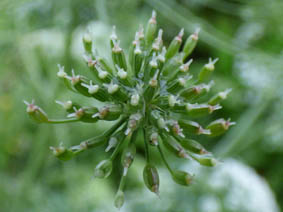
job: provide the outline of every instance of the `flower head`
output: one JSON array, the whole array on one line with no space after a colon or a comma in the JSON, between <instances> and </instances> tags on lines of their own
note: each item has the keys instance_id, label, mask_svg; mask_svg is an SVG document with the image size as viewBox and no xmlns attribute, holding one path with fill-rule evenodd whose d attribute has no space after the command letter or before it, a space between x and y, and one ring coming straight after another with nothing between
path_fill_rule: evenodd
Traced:
<instances>
[{"instance_id":1,"label":"flower head","mask_svg":"<svg viewBox=\"0 0 283 212\"><path fill-rule=\"evenodd\" d=\"M184 48L181 48L184 34L184 28L179 32L166 49L162 39L163 29L157 30L156 12L153 12L145 31L141 26L134 39L127 58L114 28L110 38L110 48L112 59L111 63L98 55L97 51L93 48L91 36L87 33L83 38L85 53L84 57L89 70L94 76L90 79L72 72L72 76L68 76L63 67L59 65L58 78L64 82L68 89L84 96L105 103L101 108L85 106L69 101L55 101L67 111L67 118L57 120L49 119L45 112L33 103L27 103L27 111L37 122L50 123L62 123L78 121L92 123L102 120L110 121L118 120L113 126L101 135L84 141L79 145L68 148L62 147L52 147L54 155L61 159L67 160L88 149L102 145L106 145L106 152L112 152L110 158L104 160L95 167L95 177L104 178L111 174L113 162L121 152L121 164L123 171L119 188L116 197L115 204L119 209L124 201L124 194L123 189L126 177L136 155L136 148L135 144L138 133L143 133L146 163L143 173L145 184L152 192L159 194L159 175L150 155L150 149L156 147L172 178L177 183L183 185L190 185L193 179L192 175L184 171L171 169L163 152L163 148L167 149L179 158L192 159L206 166L214 166L217 161L200 143L192 139L192 135L218 136L225 132L233 124L230 120L218 119L205 126L201 126L194 118L206 116L222 108L220 104L228 95L230 89L221 92L209 98L209 92L214 84L211 80L211 75L214 71L217 59L209 59L208 63L203 66L196 79L190 74L190 67L193 61L189 56L197 44L199 29L185 40Z\"/></svg>"}]
</instances>

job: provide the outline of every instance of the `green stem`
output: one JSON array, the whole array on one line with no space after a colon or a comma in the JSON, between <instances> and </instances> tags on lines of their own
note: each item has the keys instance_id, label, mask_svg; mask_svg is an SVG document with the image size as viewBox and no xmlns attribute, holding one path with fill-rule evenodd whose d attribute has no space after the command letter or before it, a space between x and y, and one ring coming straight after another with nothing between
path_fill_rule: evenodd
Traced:
<instances>
[{"instance_id":1,"label":"green stem","mask_svg":"<svg viewBox=\"0 0 283 212\"><path fill-rule=\"evenodd\" d=\"M145 145L145 155L147 163L151 162L150 161L149 153L149 149L147 140L146 135L145 128L143 128L144 143Z\"/></svg>"},{"instance_id":2,"label":"green stem","mask_svg":"<svg viewBox=\"0 0 283 212\"><path fill-rule=\"evenodd\" d=\"M68 149L72 151L76 154L76 155L86 150L87 149L94 148L103 144L106 142L107 142L108 137L112 135L124 122L127 118L128 117L123 117L107 131L102 134L103 135L93 137L81 142L81 145L73 146ZM74 150L75 148L75 152ZM85 145L82 145L83 144Z\"/></svg>"},{"instance_id":3,"label":"green stem","mask_svg":"<svg viewBox=\"0 0 283 212\"><path fill-rule=\"evenodd\" d=\"M162 159L167 168L171 174L172 176L173 174L173 172L171 168L165 158L162 150L159 144L157 147L161 156Z\"/></svg>"},{"instance_id":4,"label":"green stem","mask_svg":"<svg viewBox=\"0 0 283 212\"><path fill-rule=\"evenodd\" d=\"M54 124L60 124L65 123L76 122L80 120L78 119L49 119L47 123Z\"/></svg>"},{"instance_id":5,"label":"green stem","mask_svg":"<svg viewBox=\"0 0 283 212\"><path fill-rule=\"evenodd\" d=\"M122 139L116 147L111 156L110 155L110 159L112 162L120 151L121 148L123 144L125 139ZM122 130L122 131L126 131L125 130L127 126L125 125Z\"/></svg>"},{"instance_id":6,"label":"green stem","mask_svg":"<svg viewBox=\"0 0 283 212\"><path fill-rule=\"evenodd\" d=\"M126 179L126 175L122 175L119 186L118 191L123 191Z\"/></svg>"}]
</instances>

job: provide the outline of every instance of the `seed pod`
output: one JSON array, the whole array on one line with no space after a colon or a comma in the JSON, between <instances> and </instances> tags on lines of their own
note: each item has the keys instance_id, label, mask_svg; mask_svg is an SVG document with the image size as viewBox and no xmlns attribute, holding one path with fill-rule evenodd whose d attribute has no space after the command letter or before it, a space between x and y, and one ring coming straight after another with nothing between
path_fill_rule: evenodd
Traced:
<instances>
[{"instance_id":1,"label":"seed pod","mask_svg":"<svg viewBox=\"0 0 283 212\"><path fill-rule=\"evenodd\" d=\"M103 67L97 63L95 65L95 69L97 73L97 77L101 83L108 83L112 81L112 77L110 73L103 69Z\"/></svg>"},{"instance_id":2,"label":"seed pod","mask_svg":"<svg viewBox=\"0 0 283 212\"><path fill-rule=\"evenodd\" d=\"M188 76L180 77L170 82L168 85L167 91L173 93L177 93L181 90L184 89L190 79L191 80L193 77L190 75L186 75Z\"/></svg>"},{"instance_id":3,"label":"seed pod","mask_svg":"<svg viewBox=\"0 0 283 212\"><path fill-rule=\"evenodd\" d=\"M231 126L237 124L234 122L230 122L230 119L226 120L222 118L217 120L216 120L210 123L207 127L211 132L210 136L218 136L226 132L229 128Z\"/></svg>"},{"instance_id":4,"label":"seed pod","mask_svg":"<svg viewBox=\"0 0 283 212\"><path fill-rule=\"evenodd\" d=\"M121 162L124 169L123 174L123 176L126 176L127 172L133 161L136 153L136 147L134 143L130 143L127 148L123 151L121 159Z\"/></svg>"},{"instance_id":5,"label":"seed pod","mask_svg":"<svg viewBox=\"0 0 283 212\"><path fill-rule=\"evenodd\" d=\"M102 87L96 84L92 84L92 82L91 80L89 84L83 83L81 83L81 85L88 89L88 93L93 97L99 101L103 102L108 101L111 99L109 95L106 91L105 88Z\"/></svg>"},{"instance_id":6,"label":"seed pod","mask_svg":"<svg viewBox=\"0 0 283 212\"><path fill-rule=\"evenodd\" d=\"M152 43L155 37L156 32L157 28L156 19L156 13L154 10L152 13L152 16L149 21L146 28L145 37L145 41L147 46L150 46Z\"/></svg>"},{"instance_id":7,"label":"seed pod","mask_svg":"<svg viewBox=\"0 0 283 212\"><path fill-rule=\"evenodd\" d=\"M199 135L202 134L210 135L211 134L210 130L206 129L203 129L197 122L186 120L179 120L178 122L181 128L183 128L183 131L186 136L186 134L190 135L191 133Z\"/></svg>"},{"instance_id":8,"label":"seed pod","mask_svg":"<svg viewBox=\"0 0 283 212\"><path fill-rule=\"evenodd\" d=\"M157 169L152 165L148 163L145 167L143 171L143 177L145 184L150 191L156 193L158 196L159 194L159 177Z\"/></svg>"},{"instance_id":9,"label":"seed pod","mask_svg":"<svg viewBox=\"0 0 283 212\"><path fill-rule=\"evenodd\" d=\"M39 123L48 123L48 117L46 113L38 106L34 104L34 100L33 99L31 103L29 103L26 101L23 102L27 105L26 113L27 112L30 117L34 120Z\"/></svg>"},{"instance_id":10,"label":"seed pod","mask_svg":"<svg viewBox=\"0 0 283 212\"><path fill-rule=\"evenodd\" d=\"M110 94L112 98L120 102L126 102L124 101L128 100L128 95L126 91L120 86L116 83L115 84L112 80L110 84L108 84L104 83L103 85L107 90L108 94Z\"/></svg>"},{"instance_id":11,"label":"seed pod","mask_svg":"<svg viewBox=\"0 0 283 212\"><path fill-rule=\"evenodd\" d=\"M155 40L153 44L152 45L152 50L156 52L159 52L161 50L163 42L162 38L163 30L161 29L159 29L157 38Z\"/></svg>"},{"instance_id":12,"label":"seed pod","mask_svg":"<svg viewBox=\"0 0 283 212\"><path fill-rule=\"evenodd\" d=\"M50 148L55 156L59 159L63 161L67 161L73 158L74 157L74 153L68 149L64 148L66 147L60 146L58 147L50 147Z\"/></svg>"},{"instance_id":13,"label":"seed pod","mask_svg":"<svg viewBox=\"0 0 283 212\"><path fill-rule=\"evenodd\" d=\"M134 51L134 57L132 65L136 78L137 77L141 69L143 62L144 57L142 52L140 48L140 42L138 42Z\"/></svg>"},{"instance_id":14,"label":"seed pod","mask_svg":"<svg viewBox=\"0 0 283 212\"><path fill-rule=\"evenodd\" d=\"M173 39L169 46L165 57L166 57L167 60L171 58L176 55L176 54L179 50L182 42L182 38L184 34L184 29L182 28L178 35Z\"/></svg>"},{"instance_id":15,"label":"seed pod","mask_svg":"<svg viewBox=\"0 0 283 212\"><path fill-rule=\"evenodd\" d=\"M178 170L174 170L176 171L173 171L172 177L175 182L181 185L187 186L191 185L193 178L194 177L190 174L184 171Z\"/></svg>"},{"instance_id":16,"label":"seed pod","mask_svg":"<svg viewBox=\"0 0 283 212\"><path fill-rule=\"evenodd\" d=\"M186 138L175 137L181 145L182 147L191 152L202 155L202 154L206 154L208 153L202 145L198 142L194 140Z\"/></svg>"},{"instance_id":17,"label":"seed pod","mask_svg":"<svg viewBox=\"0 0 283 212\"><path fill-rule=\"evenodd\" d=\"M166 148L176 156L181 158L185 158L189 159L189 155L187 154L185 150L174 138L170 136L166 136L162 134L160 134L161 137L164 145Z\"/></svg>"},{"instance_id":18,"label":"seed pod","mask_svg":"<svg viewBox=\"0 0 283 212\"><path fill-rule=\"evenodd\" d=\"M198 37L199 29L197 29L193 34L188 37L184 45L183 51L184 53L183 59L185 60L192 52L194 49L197 43L198 39Z\"/></svg>"},{"instance_id":19,"label":"seed pod","mask_svg":"<svg viewBox=\"0 0 283 212\"><path fill-rule=\"evenodd\" d=\"M119 46L120 42L118 41L114 41L113 39L114 47L112 49L112 59L115 67L117 65L125 70L127 70L127 64L125 55L123 49Z\"/></svg>"},{"instance_id":20,"label":"seed pod","mask_svg":"<svg viewBox=\"0 0 283 212\"><path fill-rule=\"evenodd\" d=\"M108 160L104 160L99 163L96 167L94 171L94 177L99 178L106 178L111 174L112 170L112 161L107 159Z\"/></svg>"},{"instance_id":21,"label":"seed pod","mask_svg":"<svg viewBox=\"0 0 283 212\"><path fill-rule=\"evenodd\" d=\"M209 80L213 71L215 70L215 66L214 66L215 64L218 60L218 58L217 58L213 60L210 58L209 57L209 62L206 64L204 66L201 70L198 76L198 83L200 83L205 82Z\"/></svg>"},{"instance_id":22,"label":"seed pod","mask_svg":"<svg viewBox=\"0 0 283 212\"><path fill-rule=\"evenodd\" d=\"M201 84L197 85L187 88L183 89L180 93L180 96L184 97L186 100L190 100L199 98L203 96L209 92L214 83L212 80L210 83L206 84Z\"/></svg>"},{"instance_id":23,"label":"seed pod","mask_svg":"<svg viewBox=\"0 0 283 212\"><path fill-rule=\"evenodd\" d=\"M117 65L116 64L117 73L118 79L119 77L119 82L126 86L131 86L130 78L129 78L128 74L125 70L121 68Z\"/></svg>"},{"instance_id":24,"label":"seed pod","mask_svg":"<svg viewBox=\"0 0 283 212\"><path fill-rule=\"evenodd\" d=\"M70 78L64 70L64 66L62 66L59 64L58 63L59 72L58 70L57 75L61 80L62 78L63 82L68 89L74 92L76 92L76 91L73 86L70 80L69 80Z\"/></svg>"},{"instance_id":25,"label":"seed pod","mask_svg":"<svg viewBox=\"0 0 283 212\"><path fill-rule=\"evenodd\" d=\"M227 95L233 90L231 89L226 89L225 91L221 92L220 92L212 97L208 102L208 104L213 105L215 105L219 103L223 100L227 98Z\"/></svg>"},{"instance_id":26,"label":"seed pod","mask_svg":"<svg viewBox=\"0 0 283 212\"><path fill-rule=\"evenodd\" d=\"M122 190L118 190L118 191L115 197L114 204L117 209L120 209L123 205L125 200L124 196L124 192Z\"/></svg>"},{"instance_id":27,"label":"seed pod","mask_svg":"<svg viewBox=\"0 0 283 212\"><path fill-rule=\"evenodd\" d=\"M200 104L192 104L188 103L187 102L186 107L187 114L193 117L198 117L208 115L212 113L213 111L218 110L222 108L220 105L214 105Z\"/></svg>"},{"instance_id":28,"label":"seed pod","mask_svg":"<svg viewBox=\"0 0 283 212\"><path fill-rule=\"evenodd\" d=\"M83 36L83 44L85 51L89 54L93 53L92 52L92 41L91 36L89 32L86 32Z\"/></svg>"},{"instance_id":29,"label":"seed pod","mask_svg":"<svg viewBox=\"0 0 283 212\"><path fill-rule=\"evenodd\" d=\"M119 118L122 113L122 108L118 105L107 105L109 106L105 106L99 109L100 110L96 113L92 115L92 118L99 118L101 120L111 121L116 120Z\"/></svg>"},{"instance_id":30,"label":"seed pod","mask_svg":"<svg viewBox=\"0 0 283 212\"><path fill-rule=\"evenodd\" d=\"M207 155L203 156L194 154L191 153L190 156L200 164L204 166L212 167L216 165L217 165L218 161L212 156L211 155Z\"/></svg>"}]
</instances>

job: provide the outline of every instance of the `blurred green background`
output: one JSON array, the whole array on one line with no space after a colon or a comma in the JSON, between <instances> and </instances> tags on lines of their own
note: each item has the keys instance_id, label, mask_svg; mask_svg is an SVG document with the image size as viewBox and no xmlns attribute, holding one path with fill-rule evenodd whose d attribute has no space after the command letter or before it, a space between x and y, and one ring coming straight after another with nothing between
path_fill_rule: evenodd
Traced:
<instances>
[{"instance_id":1,"label":"blurred green background","mask_svg":"<svg viewBox=\"0 0 283 212\"><path fill-rule=\"evenodd\" d=\"M214 139L204 139L200 141L223 162L215 168L202 168L192 162L182 161L169 157L171 163L176 167L181 167L196 174L196 183L187 189L173 183L161 164L159 170L161 177L160 199L144 188L142 178L142 172L144 161L142 154L138 155L127 179L126 194L126 204L120 211L165 211L181 212L185 211L208 212L228 211L235 212L277 212L283 210L283 40L283 0L105 0L0 0L0 212L29 211L57 212L72 211L116 211L112 203L118 184L119 174L117 169L108 180L96 180L92 178L94 168L98 162L108 156L104 151L104 147L88 151L65 163L58 160L50 153L49 146L58 146L62 141L66 146L78 144L82 140L102 132L109 127L109 122L98 125L76 123L65 125L37 125L28 118L23 101L33 99L52 116L60 116L64 113L54 100L82 99L69 91L56 79L57 63L63 64L67 70L73 68L83 74L88 71L83 61L81 39L82 33L89 29L92 33L99 52L105 56L109 56L109 38L113 24L117 26L117 32L122 41L122 45L126 50L140 24L145 24L153 9L157 11L159 27L164 29L164 40L167 45L183 26L187 36L197 28L201 28L199 44L192 56L194 60L193 69L198 69L211 57L220 57L214 77L216 85L213 89L215 93L229 87L233 89L231 95L223 102L224 109L216 113L215 117L231 118L238 123L224 136ZM155 157L156 163L160 164L160 157Z\"/></svg>"}]
</instances>

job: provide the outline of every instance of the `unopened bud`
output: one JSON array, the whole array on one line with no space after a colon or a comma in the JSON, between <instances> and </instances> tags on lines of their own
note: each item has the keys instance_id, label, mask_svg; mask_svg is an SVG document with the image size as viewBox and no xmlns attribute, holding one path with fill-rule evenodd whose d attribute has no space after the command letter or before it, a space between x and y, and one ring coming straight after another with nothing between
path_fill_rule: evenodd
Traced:
<instances>
[{"instance_id":1,"label":"unopened bud","mask_svg":"<svg viewBox=\"0 0 283 212\"><path fill-rule=\"evenodd\" d=\"M173 180L177 183L181 185L187 186L191 185L193 180L193 176L190 174L184 171L179 170L175 170L172 175Z\"/></svg>"},{"instance_id":2,"label":"unopened bud","mask_svg":"<svg viewBox=\"0 0 283 212\"><path fill-rule=\"evenodd\" d=\"M218 110L222 108L220 105L215 105L199 104L192 104L188 103L187 102L186 107L187 114L192 116L197 117L206 115L210 114L216 110Z\"/></svg>"},{"instance_id":3,"label":"unopened bud","mask_svg":"<svg viewBox=\"0 0 283 212\"><path fill-rule=\"evenodd\" d=\"M215 105L219 103L223 100L227 98L227 95L233 90L231 89L227 89L224 91L220 92L211 98L208 103L211 105Z\"/></svg>"},{"instance_id":4,"label":"unopened bud","mask_svg":"<svg viewBox=\"0 0 283 212\"><path fill-rule=\"evenodd\" d=\"M92 51L92 41L91 36L89 32L86 32L83 36L83 43L85 51L90 54Z\"/></svg>"},{"instance_id":5,"label":"unopened bud","mask_svg":"<svg viewBox=\"0 0 283 212\"><path fill-rule=\"evenodd\" d=\"M192 52L196 46L198 39L198 34L200 30L198 28L192 35L188 37L184 45L183 51L184 53L184 59L186 59Z\"/></svg>"},{"instance_id":6,"label":"unopened bud","mask_svg":"<svg viewBox=\"0 0 283 212\"><path fill-rule=\"evenodd\" d=\"M182 28L178 35L172 40L168 48L168 50L166 54L166 59L169 59L176 55L180 48L182 42L182 38L184 33L184 29Z\"/></svg>"},{"instance_id":7,"label":"unopened bud","mask_svg":"<svg viewBox=\"0 0 283 212\"><path fill-rule=\"evenodd\" d=\"M201 70L198 76L198 82L204 82L209 80L211 75L215 68L215 64L218 60L218 58L217 58L213 60L210 58L209 57L209 62L206 64L204 66Z\"/></svg>"},{"instance_id":8,"label":"unopened bud","mask_svg":"<svg viewBox=\"0 0 283 212\"><path fill-rule=\"evenodd\" d=\"M143 171L143 177L145 184L150 191L156 193L158 196L159 194L159 176L157 170L154 166L150 164L146 164L146 165Z\"/></svg>"},{"instance_id":9,"label":"unopened bud","mask_svg":"<svg viewBox=\"0 0 283 212\"><path fill-rule=\"evenodd\" d=\"M50 148L55 156L59 159L63 161L67 161L73 158L74 154L73 152L68 149L64 148L66 147L60 146L58 147L50 147Z\"/></svg>"},{"instance_id":10,"label":"unopened bud","mask_svg":"<svg viewBox=\"0 0 283 212\"><path fill-rule=\"evenodd\" d=\"M118 191L115 197L114 204L117 209L120 209L123 205L125 200L124 196L124 192L122 190L118 190Z\"/></svg>"},{"instance_id":11,"label":"unopened bud","mask_svg":"<svg viewBox=\"0 0 283 212\"><path fill-rule=\"evenodd\" d=\"M155 35L157 27L156 20L156 13L154 10L152 13L152 16L149 21L146 28L145 39L146 42L148 46L153 42Z\"/></svg>"},{"instance_id":12,"label":"unopened bud","mask_svg":"<svg viewBox=\"0 0 283 212\"><path fill-rule=\"evenodd\" d=\"M230 122L230 119L226 120L222 118L217 120L216 120L210 123L207 127L211 132L210 136L218 136L226 132L229 128L231 126L237 124L234 122Z\"/></svg>"},{"instance_id":13,"label":"unopened bud","mask_svg":"<svg viewBox=\"0 0 283 212\"><path fill-rule=\"evenodd\" d=\"M123 70L125 69L120 68L117 64L116 67L118 71L117 74L120 79L126 79L127 77L127 72Z\"/></svg>"},{"instance_id":14,"label":"unopened bud","mask_svg":"<svg viewBox=\"0 0 283 212\"><path fill-rule=\"evenodd\" d=\"M181 65L180 67L180 71L183 72L188 72L189 68L193 61L193 59L191 59L186 63Z\"/></svg>"},{"instance_id":15,"label":"unopened bud","mask_svg":"<svg viewBox=\"0 0 283 212\"><path fill-rule=\"evenodd\" d=\"M48 122L48 118L46 113L38 106L34 104L34 100L33 99L31 103L29 103L26 101L23 102L27 105L26 113L27 112L32 119L39 123L46 123Z\"/></svg>"},{"instance_id":16,"label":"unopened bud","mask_svg":"<svg viewBox=\"0 0 283 212\"><path fill-rule=\"evenodd\" d=\"M179 120L178 122L180 126L183 130L184 134L188 134L189 135L190 133L199 135L202 134L209 135L211 134L210 130L206 129L202 129L204 128L197 123L197 122L185 120Z\"/></svg>"}]
</instances>

